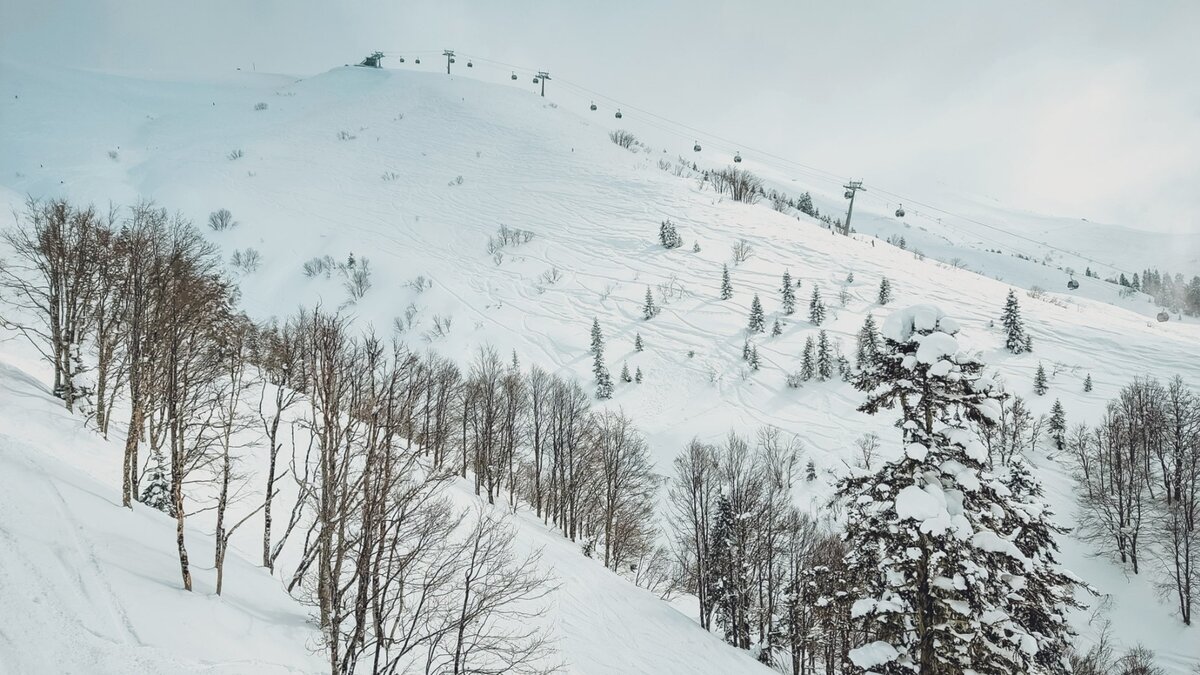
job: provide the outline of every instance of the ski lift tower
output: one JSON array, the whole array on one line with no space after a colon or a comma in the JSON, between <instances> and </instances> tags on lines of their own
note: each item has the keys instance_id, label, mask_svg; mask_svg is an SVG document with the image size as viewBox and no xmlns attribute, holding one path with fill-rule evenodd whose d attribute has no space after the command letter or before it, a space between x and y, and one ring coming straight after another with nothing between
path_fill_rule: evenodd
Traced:
<instances>
[{"instance_id":1,"label":"ski lift tower","mask_svg":"<svg viewBox=\"0 0 1200 675\"><path fill-rule=\"evenodd\" d=\"M544 97L545 93L545 82L550 79L550 74L545 71L538 71L538 77L541 82L541 97Z\"/></svg>"},{"instance_id":2,"label":"ski lift tower","mask_svg":"<svg viewBox=\"0 0 1200 675\"><path fill-rule=\"evenodd\" d=\"M844 187L846 191L845 196L849 201L849 205L846 219L844 224L842 234L849 236L851 229L851 220L855 195L858 190L866 191L862 185L862 181L849 181Z\"/></svg>"}]
</instances>

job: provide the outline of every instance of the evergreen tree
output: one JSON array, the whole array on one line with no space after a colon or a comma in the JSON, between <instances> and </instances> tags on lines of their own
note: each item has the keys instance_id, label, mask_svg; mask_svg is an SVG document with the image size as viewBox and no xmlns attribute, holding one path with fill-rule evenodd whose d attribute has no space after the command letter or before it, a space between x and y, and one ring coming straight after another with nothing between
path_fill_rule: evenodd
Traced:
<instances>
[{"instance_id":1,"label":"evergreen tree","mask_svg":"<svg viewBox=\"0 0 1200 675\"><path fill-rule=\"evenodd\" d=\"M749 358L749 362L750 366L753 371L758 371L760 367L760 362L759 357L756 346L752 346L750 352Z\"/></svg>"},{"instance_id":2,"label":"evergreen tree","mask_svg":"<svg viewBox=\"0 0 1200 675\"><path fill-rule=\"evenodd\" d=\"M830 343L826 331L822 330L819 333L817 345L817 364L816 362L817 376L819 381L825 381L832 378L834 370L834 366Z\"/></svg>"},{"instance_id":3,"label":"evergreen tree","mask_svg":"<svg viewBox=\"0 0 1200 675\"><path fill-rule=\"evenodd\" d=\"M1051 414L1048 425L1049 433L1054 443L1056 449L1060 451L1065 448L1065 435L1067 430L1065 412L1060 400L1056 399L1051 410Z\"/></svg>"},{"instance_id":4,"label":"evergreen tree","mask_svg":"<svg viewBox=\"0 0 1200 675\"><path fill-rule=\"evenodd\" d=\"M712 599L716 624L723 629L725 642L741 648L748 648L750 636L750 598L751 584L748 577L749 567L745 552L740 545L739 520L733 510L729 497L723 493L718 497L716 515L711 529L708 566L710 587L708 596Z\"/></svg>"},{"instance_id":5,"label":"evergreen tree","mask_svg":"<svg viewBox=\"0 0 1200 675\"><path fill-rule=\"evenodd\" d=\"M820 295L819 287L814 285L810 301L810 321L815 325L821 325L825 318L826 314L825 306Z\"/></svg>"},{"instance_id":6,"label":"evergreen tree","mask_svg":"<svg viewBox=\"0 0 1200 675\"><path fill-rule=\"evenodd\" d=\"M1068 657L1072 651L1072 639L1075 635L1069 623L1066 610L1083 608L1075 599L1076 590L1094 591L1063 571L1057 561L1058 547L1055 539L1069 531L1052 523L1053 513L1045 500L1042 488L1023 459L1014 457L1003 480L1010 493L1007 502L1005 531L1012 532L1011 542L1018 550L1025 560L1009 559L1006 572L1014 579L1021 579L1022 583L1014 586L1007 611L1017 625L1037 642L1032 657L1034 667L1021 671L1061 675L1072 673Z\"/></svg>"},{"instance_id":7,"label":"evergreen tree","mask_svg":"<svg viewBox=\"0 0 1200 675\"><path fill-rule=\"evenodd\" d=\"M150 479L143 490L140 500L143 504L169 515L175 517L174 503L170 494L170 484L166 474L164 457L157 450L154 454L154 467L151 472Z\"/></svg>"},{"instance_id":8,"label":"evergreen tree","mask_svg":"<svg viewBox=\"0 0 1200 675\"><path fill-rule=\"evenodd\" d=\"M693 249L692 249L694 253L699 253L701 250L701 248L697 240L695 243L694 241Z\"/></svg>"},{"instance_id":9,"label":"evergreen tree","mask_svg":"<svg viewBox=\"0 0 1200 675\"><path fill-rule=\"evenodd\" d=\"M628 369L627 363L624 363L622 369L620 376L622 381L628 383L632 381L632 377Z\"/></svg>"},{"instance_id":10,"label":"evergreen tree","mask_svg":"<svg viewBox=\"0 0 1200 675\"><path fill-rule=\"evenodd\" d=\"M800 374L801 378L806 381L812 380L816 373L815 344L811 335L806 338L805 345L802 354L802 360Z\"/></svg>"},{"instance_id":11,"label":"evergreen tree","mask_svg":"<svg viewBox=\"0 0 1200 675\"><path fill-rule=\"evenodd\" d=\"M644 344L639 332L635 334L635 340L634 345L635 351L640 352L644 351Z\"/></svg>"},{"instance_id":12,"label":"evergreen tree","mask_svg":"<svg viewBox=\"0 0 1200 675\"><path fill-rule=\"evenodd\" d=\"M777 317L774 321L771 333L772 337L778 336L782 334L782 327L780 322Z\"/></svg>"},{"instance_id":13,"label":"evergreen tree","mask_svg":"<svg viewBox=\"0 0 1200 675\"><path fill-rule=\"evenodd\" d=\"M1040 396L1045 394L1048 390L1047 376L1043 364L1039 362L1038 367L1035 373L1034 382L1034 390L1036 394Z\"/></svg>"},{"instance_id":14,"label":"evergreen tree","mask_svg":"<svg viewBox=\"0 0 1200 675\"><path fill-rule=\"evenodd\" d=\"M1019 303L1015 291L1010 290L1008 294L1002 317L1002 322L1005 328L1006 336L1006 349L1015 354L1020 354L1032 350L1032 341L1030 336L1026 333L1020 313Z\"/></svg>"},{"instance_id":15,"label":"evergreen tree","mask_svg":"<svg viewBox=\"0 0 1200 675\"><path fill-rule=\"evenodd\" d=\"M510 368L512 372L519 372L520 368L517 353L513 348L511 361Z\"/></svg>"},{"instance_id":16,"label":"evergreen tree","mask_svg":"<svg viewBox=\"0 0 1200 675\"><path fill-rule=\"evenodd\" d=\"M744 361L748 361L750 356L750 344L747 338L744 342L742 352L742 358Z\"/></svg>"},{"instance_id":17,"label":"evergreen tree","mask_svg":"<svg viewBox=\"0 0 1200 675\"><path fill-rule=\"evenodd\" d=\"M733 295L733 291L730 278L728 267L727 265L723 265L722 277L720 291L720 300L726 300L731 299Z\"/></svg>"},{"instance_id":18,"label":"evergreen tree","mask_svg":"<svg viewBox=\"0 0 1200 675\"><path fill-rule=\"evenodd\" d=\"M600 325L597 318L594 318L591 330L591 340L590 353L595 355L603 351L604 342Z\"/></svg>"},{"instance_id":19,"label":"evergreen tree","mask_svg":"<svg viewBox=\"0 0 1200 675\"><path fill-rule=\"evenodd\" d=\"M636 369L634 378L636 383L640 384L643 379L643 374L641 369L639 365Z\"/></svg>"},{"instance_id":20,"label":"evergreen tree","mask_svg":"<svg viewBox=\"0 0 1200 675\"><path fill-rule=\"evenodd\" d=\"M1088 373L1085 379L1083 386L1083 392L1091 392L1093 389L1093 384L1091 375Z\"/></svg>"},{"instance_id":21,"label":"evergreen tree","mask_svg":"<svg viewBox=\"0 0 1200 675\"><path fill-rule=\"evenodd\" d=\"M855 276L852 270L847 275L845 283L848 285L853 284L855 280Z\"/></svg>"},{"instance_id":22,"label":"evergreen tree","mask_svg":"<svg viewBox=\"0 0 1200 675\"><path fill-rule=\"evenodd\" d=\"M899 407L903 454L870 473L853 475L838 482L838 498L847 509L846 538L849 571L857 582L855 610L866 643L848 653L852 662L876 656L869 670L886 675L975 673L989 675L1031 672L1031 655L1036 653L1037 641L1013 615L1013 577L1001 573L1024 564L1026 559L1009 544L1008 488L987 471L987 451L977 437L980 427L993 425L1000 396L990 379L982 377L984 364L963 352L957 340L958 325L932 306L918 306L891 315L883 326L884 346L873 367L878 384L859 409L870 414ZM1028 598L1033 602L1048 603L1048 598Z\"/></svg>"},{"instance_id":23,"label":"evergreen tree","mask_svg":"<svg viewBox=\"0 0 1200 675\"><path fill-rule=\"evenodd\" d=\"M644 320L650 320L658 313L658 309L655 305L652 292L650 287L647 287L643 309L643 314Z\"/></svg>"},{"instance_id":24,"label":"evergreen tree","mask_svg":"<svg viewBox=\"0 0 1200 675\"><path fill-rule=\"evenodd\" d=\"M878 292L877 302L882 306L890 303L892 299L892 293L890 281L887 277L883 277L881 280Z\"/></svg>"},{"instance_id":25,"label":"evergreen tree","mask_svg":"<svg viewBox=\"0 0 1200 675\"><path fill-rule=\"evenodd\" d=\"M761 303L756 293L753 298L748 321L748 330L752 333L761 333L765 331L765 318Z\"/></svg>"},{"instance_id":26,"label":"evergreen tree","mask_svg":"<svg viewBox=\"0 0 1200 675\"><path fill-rule=\"evenodd\" d=\"M596 374L596 380L597 384L596 395L597 398L603 400L611 399L613 392L613 383L607 367L600 365Z\"/></svg>"},{"instance_id":27,"label":"evergreen tree","mask_svg":"<svg viewBox=\"0 0 1200 675\"><path fill-rule=\"evenodd\" d=\"M659 235L660 243L665 249L673 249L682 246L683 242L674 225L670 220L665 220L660 225L660 231Z\"/></svg>"},{"instance_id":28,"label":"evergreen tree","mask_svg":"<svg viewBox=\"0 0 1200 675\"><path fill-rule=\"evenodd\" d=\"M795 292L790 275L789 271L785 270L782 277L781 289L782 299L782 310L785 315L792 315L795 310Z\"/></svg>"},{"instance_id":29,"label":"evergreen tree","mask_svg":"<svg viewBox=\"0 0 1200 675\"><path fill-rule=\"evenodd\" d=\"M855 366L861 370L867 367L879 352L880 347L878 331L872 314L868 313L863 325L857 335L855 359Z\"/></svg>"}]
</instances>

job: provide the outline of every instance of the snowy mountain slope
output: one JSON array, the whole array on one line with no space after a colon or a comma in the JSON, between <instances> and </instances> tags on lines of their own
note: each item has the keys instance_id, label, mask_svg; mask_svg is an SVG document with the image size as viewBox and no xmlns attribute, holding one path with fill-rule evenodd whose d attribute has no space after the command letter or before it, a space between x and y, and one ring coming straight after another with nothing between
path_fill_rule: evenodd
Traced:
<instances>
[{"instance_id":1,"label":"snowy mountain slope","mask_svg":"<svg viewBox=\"0 0 1200 675\"><path fill-rule=\"evenodd\" d=\"M323 661L314 650L319 634L307 621L307 614L266 571L235 555L228 560L227 579L236 579L219 599L213 593L215 578L211 566L212 538L196 528L189 529L197 592L187 593L179 589L178 562L174 549L174 520L139 504L131 511L121 508L116 484L120 447L103 441L45 393L44 383L7 363L0 363L0 594L5 609L0 614L0 673L276 673L323 672Z\"/></svg>"},{"instance_id":2,"label":"snowy mountain slope","mask_svg":"<svg viewBox=\"0 0 1200 675\"><path fill-rule=\"evenodd\" d=\"M39 377L8 362L20 350L7 345L0 362L0 541L0 595L7 609L0 617L0 673L321 673L328 669L317 649L319 636L303 607L287 595L281 582L253 563L260 524L250 525L232 540L234 553L227 562L224 595L213 596L211 517L200 514L189 519L188 544L196 586L192 594L179 589L173 519L136 503L133 512L120 507L115 481L122 450L117 442L104 442L46 393ZM743 652L728 647L667 604L580 555L577 547L524 511L516 517L518 550L541 550L542 564L557 584L546 620L560 658L570 673L770 673ZM451 487L451 497L463 509L482 506L466 482ZM244 468L254 474L262 469L253 462ZM234 510L249 510L252 499Z\"/></svg>"},{"instance_id":3,"label":"snowy mountain slope","mask_svg":"<svg viewBox=\"0 0 1200 675\"><path fill-rule=\"evenodd\" d=\"M166 83L4 65L0 81L0 179L7 204L18 208L25 193L127 203L146 195L200 222L217 208L229 208L240 226L211 236L227 253L253 246L264 256L261 269L241 277L245 306L257 317L286 315L302 304L342 305L348 297L337 279L306 278L301 265L317 255L367 257L374 272L372 290L349 311L384 332L415 307L408 339L466 362L482 343L582 379L589 378L588 325L598 316L609 343L610 369L642 367L645 383L619 385L613 402L638 419L665 474L675 453L693 436L716 441L733 428L745 434L768 423L800 435L821 477L840 470L855 437L870 430L894 444L890 416L867 417L854 411L861 397L847 385L831 382L789 390L784 376L797 368L804 339L817 333L805 318L808 295L818 284L831 311L825 326L848 353L866 312L887 313L873 302L881 276L893 280L898 305L937 302L965 326L964 338L1042 413L1060 396L1072 422L1095 420L1105 402L1135 374L1180 375L1200 384L1200 328L1192 322L1157 324L1144 315L1104 302L1107 283L1081 279L1083 294L1059 294L1066 277L1054 268L1003 255L987 263L987 272L1007 282L953 268L868 238L837 238L811 221L729 201L656 167L664 151L630 153L606 139L614 119L554 108L554 99L458 77L346 68L301 81L244 74L216 83ZM1114 599L1110 616L1121 642L1143 641L1176 667L1200 658L1200 638L1174 621L1143 578L1126 580L1115 567L1067 541L1068 565ZM582 594L606 583L583 575L559 595L564 639L581 673L625 639L621 626L597 628ZM993 325L1011 284L1052 288L1044 300L1020 296L1036 346L1033 355L1011 356ZM769 315L784 322L783 336L755 338L765 368L750 374L740 358L751 293L759 293ZM1070 521L1069 482L1058 464L1040 455L1038 460L1060 517ZM797 315L779 317L778 278L786 267L801 283ZM501 224L534 232L533 240L491 255L486 243ZM645 288L664 284L673 296L652 321L640 318ZM659 221L672 218L686 242L683 248L667 252L655 243ZM1030 380L1040 360L1054 373L1049 397L1033 398ZM735 294L729 302L716 300L722 264L730 264ZM735 267L728 251L742 237L754 247L755 256ZM820 505L828 493L825 479L803 485L801 497ZM951 240L944 243L945 259L976 254ZM548 536L547 548L573 560L571 546ZM436 335L434 315L452 319L448 335ZM646 606L658 627L678 622ZM839 291L851 271L846 307L839 307ZM633 352L634 333L642 334L648 350ZM1089 372L1096 390L1084 395L1080 385ZM612 642L588 638L597 630L612 631ZM420 275L433 283L422 291L412 282Z\"/></svg>"}]
</instances>

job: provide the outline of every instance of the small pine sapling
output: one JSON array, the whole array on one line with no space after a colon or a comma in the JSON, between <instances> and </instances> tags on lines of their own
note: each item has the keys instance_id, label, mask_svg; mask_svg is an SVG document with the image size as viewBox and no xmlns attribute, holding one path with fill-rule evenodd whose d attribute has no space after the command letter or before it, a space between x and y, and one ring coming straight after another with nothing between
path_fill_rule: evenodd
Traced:
<instances>
[{"instance_id":1,"label":"small pine sapling","mask_svg":"<svg viewBox=\"0 0 1200 675\"><path fill-rule=\"evenodd\" d=\"M880 283L877 300L878 304L882 305L886 305L890 303L892 299L892 291L890 282L887 277L883 277Z\"/></svg>"},{"instance_id":2,"label":"small pine sapling","mask_svg":"<svg viewBox=\"0 0 1200 675\"><path fill-rule=\"evenodd\" d=\"M813 324L818 326L822 324L826 316L826 310L820 292L819 287L814 286L810 301L810 320Z\"/></svg>"},{"instance_id":3,"label":"small pine sapling","mask_svg":"<svg viewBox=\"0 0 1200 675\"><path fill-rule=\"evenodd\" d=\"M1045 394L1048 390L1047 376L1043 364L1039 362L1038 367L1035 373L1034 382L1034 392L1040 396Z\"/></svg>"},{"instance_id":4,"label":"small pine sapling","mask_svg":"<svg viewBox=\"0 0 1200 675\"><path fill-rule=\"evenodd\" d=\"M765 318L762 306L758 295L756 293L753 298L748 321L748 330L752 333L763 333L765 330Z\"/></svg>"},{"instance_id":5,"label":"small pine sapling","mask_svg":"<svg viewBox=\"0 0 1200 675\"><path fill-rule=\"evenodd\" d=\"M643 311L644 320L650 320L658 313L658 309L654 302L653 295L651 289L647 286Z\"/></svg>"}]
</instances>

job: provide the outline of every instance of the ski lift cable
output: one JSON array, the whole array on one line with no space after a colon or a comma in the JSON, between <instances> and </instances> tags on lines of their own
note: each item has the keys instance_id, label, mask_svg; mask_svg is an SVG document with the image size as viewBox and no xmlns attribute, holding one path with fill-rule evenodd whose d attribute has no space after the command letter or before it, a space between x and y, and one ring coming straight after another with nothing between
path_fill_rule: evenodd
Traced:
<instances>
[{"instance_id":1,"label":"ski lift cable","mask_svg":"<svg viewBox=\"0 0 1200 675\"><path fill-rule=\"evenodd\" d=\"M681 139L702 139L719 149L744 148L754 155L757 162L773 168L799 173L810 179L839 185L845 181L843 176L714 134L652 112L643 108L624 102L560 77L555 80L560 85L611 103L621 108L634 111L660 122L656 123L639 117L639 123L664 132ZM926 209L1024 241L1039 247L1051 250L1120 272L1127 272L1119 266L1037 240L1001 227L933 205L921 200L891 192L872 182L872 188L876 195L885 195L893 197L898 201L920 206ZM528 73L537 70L484 57L473 56L474 60ZM976 235L979 239L992 242L1000 246L1011 246L1011 244ZM437 50L408 51L413 55L438 53ZM384 51L384 55L397 55L405 52ZM868 201L877 200L873 194Z\"/></svg>"}]
</instances>

